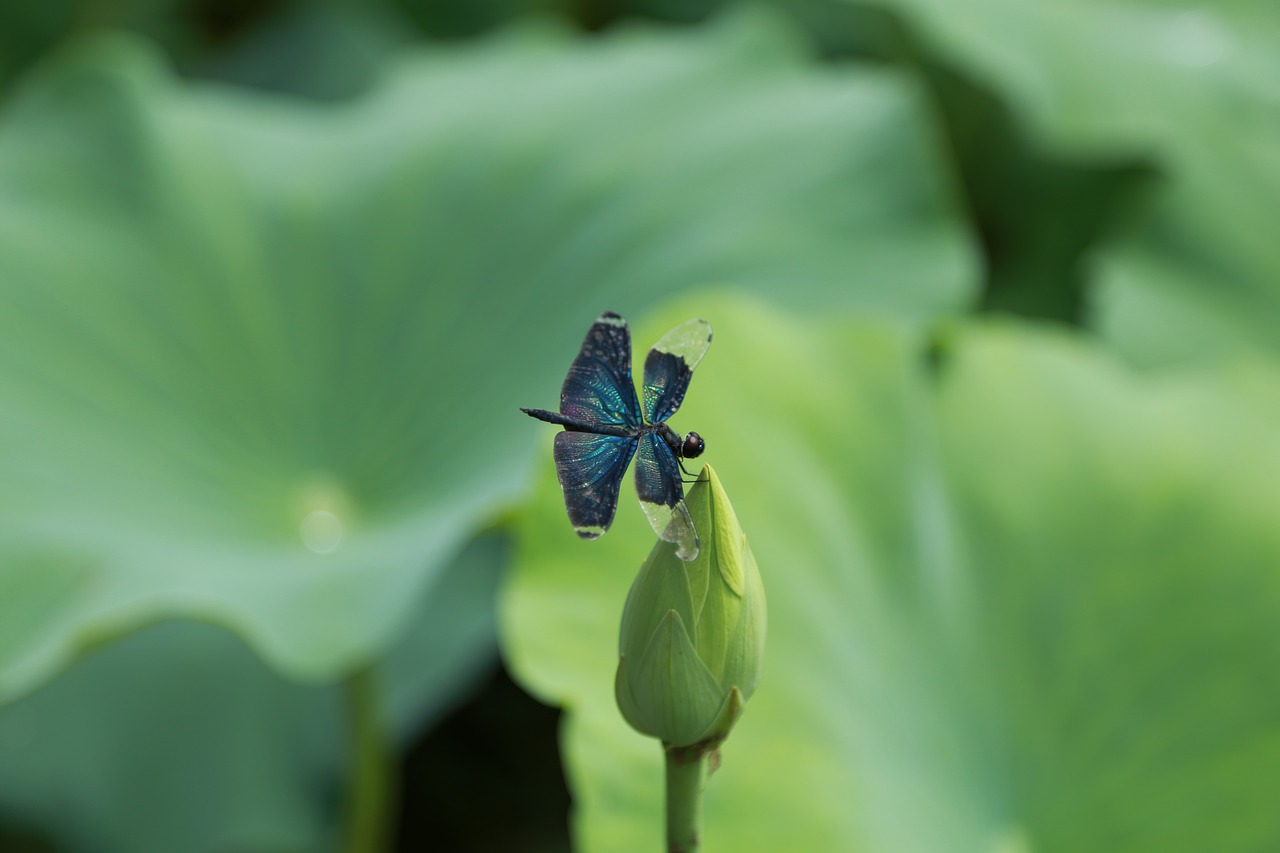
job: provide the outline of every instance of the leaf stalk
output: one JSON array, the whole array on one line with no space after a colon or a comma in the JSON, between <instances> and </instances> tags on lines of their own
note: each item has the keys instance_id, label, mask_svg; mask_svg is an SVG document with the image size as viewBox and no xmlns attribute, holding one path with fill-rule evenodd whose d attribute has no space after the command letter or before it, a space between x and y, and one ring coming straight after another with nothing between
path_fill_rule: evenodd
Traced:
<instances>
[{"instance_id":1,"label":"leaf stalk","mask_svg":"<svg viewBox=\"0 0 1280 853\"><path fill-rule=\"evenodd\" d=\"M347 853L380 853L386 849L389 819L395 807L395 788L394 767L386 738L376 668L371 666L356 672L347 679L343 686L348 726L349 750L348 785L345 814L346 823L343 850Z\"/></svg>"}]
</instances>

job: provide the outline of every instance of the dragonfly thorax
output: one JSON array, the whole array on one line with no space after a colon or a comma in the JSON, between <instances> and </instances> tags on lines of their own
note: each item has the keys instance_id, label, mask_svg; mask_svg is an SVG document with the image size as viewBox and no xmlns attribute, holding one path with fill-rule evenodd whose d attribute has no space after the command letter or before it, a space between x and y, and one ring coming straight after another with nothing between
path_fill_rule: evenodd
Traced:
<instances>
[{"instance_id":1,"label":"dragonfly thorax","mask_svg":"<svg viewBox=\"0 0 1280 853\"><path fill-rule=\"evenodd\" d=\"M691 459L701 455L705 448L705 442L697 432L691 432L682 438L681 436L665 423L647 424L641 428L641 432L653 432L659 435L677 458L686 458Z\"/></svg>"}]
</instances>

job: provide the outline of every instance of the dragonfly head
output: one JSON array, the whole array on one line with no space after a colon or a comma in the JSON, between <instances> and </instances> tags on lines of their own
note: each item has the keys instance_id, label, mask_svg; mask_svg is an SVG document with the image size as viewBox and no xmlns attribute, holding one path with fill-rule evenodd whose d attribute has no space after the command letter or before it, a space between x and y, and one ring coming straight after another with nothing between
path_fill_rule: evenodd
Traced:
<instances>
[{"instance_id":1,"label":"dragonfly head","mask_svg":"<svg viewBox=\"0 0 1280 853\"><path fill-rule=\"evenodd\" d=\"M689 432L684 439L681 449L681 457L689 459L695 458L701 455L705 448L705 443L701 436L695 432Z\"/></svg>"}]
</instances>

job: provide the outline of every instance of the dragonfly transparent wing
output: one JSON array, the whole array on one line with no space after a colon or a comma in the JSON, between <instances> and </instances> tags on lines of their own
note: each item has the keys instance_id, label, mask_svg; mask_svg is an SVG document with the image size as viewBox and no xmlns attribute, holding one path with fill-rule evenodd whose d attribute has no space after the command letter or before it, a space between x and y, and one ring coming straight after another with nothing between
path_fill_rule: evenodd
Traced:
<instances>
[{"instance_id":1,"label":"dragonfly transparent wing","mask_svg":"<svg viewBox=\"0 0 1280 853\"><path fill-rule=\"evenodd\" d=\"M650 433L640 437L636 454L635 481L641 505L655 532L662 539L675 544L677 556L684 561L692 561L697 557L700 546L698 535L684 500L681 473L675 456L663 440L657 435Z\"/></svg>"},{"instance_id":2,"label":"dragonfly transparent wing","mask_svg":"<svg viewBox=\"0 0 1280 853\"><path fill-rule=\"evenodd\" d=\"M644 370L643 397L643 411L648 423L664 422L677 411L685 396L693 371L706 353L712 338L711 326L704 320L694 319L679 325L667 332L647 354Z\"/></svg>"}]
</instances>

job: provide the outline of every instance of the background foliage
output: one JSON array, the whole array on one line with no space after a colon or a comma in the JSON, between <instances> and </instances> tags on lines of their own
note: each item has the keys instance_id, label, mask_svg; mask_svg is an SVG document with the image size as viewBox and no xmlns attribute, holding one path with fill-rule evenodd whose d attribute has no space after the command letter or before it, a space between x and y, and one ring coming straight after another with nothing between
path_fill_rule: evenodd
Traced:
<instances>
[{"instance_id":1,"label":"background foliage","mask_svg":"<svg viewBox=\"0 0 1280 853\"><path fill-rule=\"evenodd\" d=\"M1269 227L1280 186L1280 11L1261 0L1203 7L1118 0L677 3L660 0L491 0L482 3L157 1L9 4L0 11L0 850L325 850L341 845L362 731L350 700L363 684L400 793L388 845L402 849L654 850L660 839L658 748L626 728L612 703L617 623L627 584L652 543L635 503L625 496L609 537L584 545L566 524L542 429L515 407L550 406L587 323L605 308L630 317L638 349L690 315L709 318L717 335L675 426L701 432L758 557L772 616L764 679L708 788L708 848L900 851L1273 850L1280 842L1268 784L1280 762L1278 533L1280 252Z\"/></svg>"}]
</instances>

